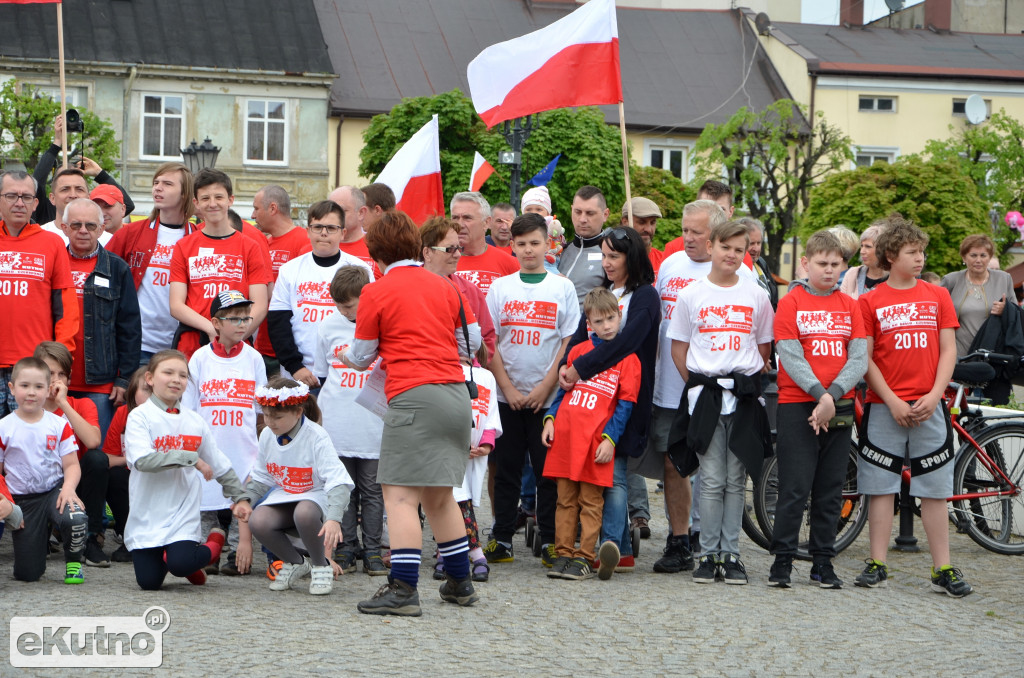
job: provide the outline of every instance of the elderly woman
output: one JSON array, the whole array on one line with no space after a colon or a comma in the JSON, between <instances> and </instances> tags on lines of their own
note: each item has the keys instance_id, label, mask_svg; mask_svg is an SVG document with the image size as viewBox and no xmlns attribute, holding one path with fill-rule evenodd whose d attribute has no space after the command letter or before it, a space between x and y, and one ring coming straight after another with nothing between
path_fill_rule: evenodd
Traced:
<instances>
[{"instance_id":1,"label":"elderly woman","mask_svg":"<svg viewBox=\"0 0 1024 678\"><path fill-rule=\"evenodd\" d=\"M1012 277L1004 271L988 268L994 253L994 244L989 236L982 234L971 234L962 241L959 251L966 266L965 270L950 273L943 277L941 285L949 291L955 306L960 325L956 332L957 356L966 355L975 336L989 315L1002 315L1007 300L1015 302Z\"/></svg>"},{"instance_id":2,"label":"elderly woman","mask_svg":"<svg viewBox=\"0 0 1024 678\"><path fill-rule=\"evenodd\" d=\"M766 260L762 255L763 244L765 235L764 224L759 220L752 217L742 217L736 220L746 227L749 238L748 252L753 264L753 271L760 287L768 293L773 309L778 306L778 287Z\"/></svg>"},{"instance_id":3,"label":"elderly woman","mask_svg":"<svg viewBox=\"0 0 1024 678\"><path fill-rule=\"evenodd\" d=\"M387 402L378 474L388 517L391 542L391 576L372 598L358 603L360 613L421 616L417 587L422 545L422 530L417 507L422 504L447 568L446 580L439 590L442 599L465 607L478 599L469 574L468 543L461 511L453 498L452 488L462 484L469 457L472 414L469 395L458 355L467 348L456 341L464 335L459 309L464 310L470 336L470 352L479 347L479 330L472 312L450 280L420 267L421 239L415 225L404 212L388 211L366 236L367 250L385 276L362 291L356 322L355 339L341 360L354 369L364 370L380 355L386 374L384 389Z\"/></svg>"},{"instance_id":4,"label":"elderly woman","mask_svg":"<svg viewBox=\"0 0 1024 678\"><path fill-rule=\"evenodd\" d=\"M888 272L881 268L875 252L875 242L880 234L886 220L879 220L871 224L860 236L860 253L861 265L847 269L841 284L841 291L856 299L863 294L888 278Z\"/></svg>"}]
</instances>

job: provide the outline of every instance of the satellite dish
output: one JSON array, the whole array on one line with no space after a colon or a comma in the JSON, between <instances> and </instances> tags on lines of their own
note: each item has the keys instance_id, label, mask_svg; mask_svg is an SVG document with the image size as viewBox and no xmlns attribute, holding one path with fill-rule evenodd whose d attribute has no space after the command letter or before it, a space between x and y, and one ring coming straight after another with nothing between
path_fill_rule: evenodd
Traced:
<instances>
[{"instance_id":1,"label":"satellite dish","mask_svg":"<svg viewBox=\"0 0 1024 678\"><path fill-rule=\"evenodd\" d=\"M886 5L891 12L896 12L902 10L904 7L904 0L885 0Z\"/></svg>"},{"instance_id":2,"label":"satellite dish","mask_svg":"<svg viewBox=\"0 0 1024 678\"><path fill-rule=\"evenodd\" d=\"M977 125L985 121L987 116L987 108L984 100L979 94L972 94L966 99L965 106L965 114L967 119L970 124Z\"/></svg>"},{"instance_id":3,"label":"satellite dish","mask_svg":"<svg viewBox=\"0 0 1024 678\"><path fill-rule=\"evenodd\" d=\"M772 27L770 17L764 12L759 12L756 16L754 22L757 30L760 35L769 35Z\"/></svg>"}]
</instances>

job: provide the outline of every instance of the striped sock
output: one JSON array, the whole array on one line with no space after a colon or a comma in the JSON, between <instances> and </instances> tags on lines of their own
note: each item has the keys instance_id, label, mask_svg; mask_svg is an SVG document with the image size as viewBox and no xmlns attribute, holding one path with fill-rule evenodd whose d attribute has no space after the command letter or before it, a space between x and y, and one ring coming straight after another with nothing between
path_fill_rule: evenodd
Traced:
<instances>
[{"instance_id":1,"label":"striped sock","mask_svg":"<svg viewBox=\"0 0 1024 678\"><path fill-rule=\"evenodd\" d=\"M465 535L458 539L447 542L439 542L438 547L440 555L444 558L445 568L446 573L457 580L462 580L469 576L468 543L468 539Z\"/></svg>"},{"instance_id":2,"label":"striped sock","mask_svg":"<svg viewBox=\"0 0 1024 678\"><path fill-rule=\"evenodd\" d=\"M402 581L408 584L414 589L417 587L422 553L420 549L391 549L391 577L396 580Z\"/></svg>"}]
</instances>

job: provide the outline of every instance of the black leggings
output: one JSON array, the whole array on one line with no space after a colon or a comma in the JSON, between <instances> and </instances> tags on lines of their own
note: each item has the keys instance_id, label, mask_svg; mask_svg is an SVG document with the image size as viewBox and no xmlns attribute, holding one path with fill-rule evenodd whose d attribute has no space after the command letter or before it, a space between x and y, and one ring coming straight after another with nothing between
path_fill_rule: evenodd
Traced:
<instances>
[{"instance_id":1,"label":"black leggings","mask_svg":"<svg viewBox=\"0 0 1024 678\"><path fill-rule=\"evenodd\" d=\"M210 564L212 553L208 546L193 541L178 541L166 546L131 550L132 558L137 582L142 590L159 590L168 572L178 577L186 577Z\"/></svg>"}]
</instances>

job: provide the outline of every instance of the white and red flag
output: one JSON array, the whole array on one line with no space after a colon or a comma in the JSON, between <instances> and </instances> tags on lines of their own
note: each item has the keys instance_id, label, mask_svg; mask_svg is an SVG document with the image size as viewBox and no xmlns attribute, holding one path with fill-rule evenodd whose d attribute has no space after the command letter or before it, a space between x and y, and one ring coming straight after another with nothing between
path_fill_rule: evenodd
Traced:
<instances>
[{"instance_id":1,"label":"white and red flag","mask_svg":"<svg viewBox=\"0 0 1024 678\"><path fill-rule=\"evenodd\" d=\"M396 209L406 212L418 226L431 216L445 214L439 151L438 115L435 115L405 143L391 159L377 177L376 182L387 184L396 196Z\"/></svg>"},{"instance_id":2,"label":"white and red flag","mask_svg":"<svg viewBox=\"0 0 1024 678\"><path fill-rule=\"evenodd\" d=\"M495 169L479 152L475 152L469 187L468 191L479 191L482 186L489 177L494 173Z\"/></svg>"},{"instance_id":3,"label":"white and red flag","mask_svg":"<svg viewBox=\"0 0 1024 678\"><path fill-rule=\"evenodd\" d=\"M468 66L467 74L474 107L488 127L506 120L556 108L619 103L622 99L618 36L614 0L591 0L567 16L537 31L484 49Z\"/></svg>"}]
</instances>

